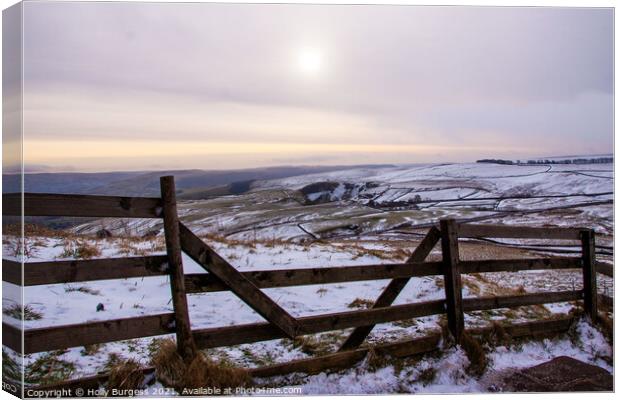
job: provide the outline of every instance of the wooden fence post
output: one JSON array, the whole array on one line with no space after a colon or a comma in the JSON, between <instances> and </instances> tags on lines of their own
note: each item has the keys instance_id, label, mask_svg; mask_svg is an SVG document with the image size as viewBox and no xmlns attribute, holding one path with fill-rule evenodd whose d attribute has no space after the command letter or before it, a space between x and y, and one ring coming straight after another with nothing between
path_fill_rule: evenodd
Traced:
<instances>
[{"instance_id":1,"label":"wooden fence post","mask_svg":"<svg viewBox=\"0 0 620 400\"><path fill-rule=\"evenodd\" d=\"M179 221L177 212L174 177L172 176L165 176L160 178L161 193L163 204L163 210L164 230L170 278L170 282L172 298L175 316L175 325L177 341L177 348L180 355L186 360L192 360L197 352L191 331L185 286L185 280L182 261L182 253L180 239Z\"/></svg>"},{"instance_id":2,"label":"wooden fence post","mask_svg":"<svg viewBox=\"0 0 620 400\"><path fill-rule=\"evenodd\" d=\"M584 312L590 317L593 322L596 322L598 316L597 311L597 288L595 264L596 264L595 255L595 239L594 230L581 230L582 255L583 265L583 282Z\"/></svg>"},{"instance_id":3,"label":"wooden fence post","mask_svg":"<svg viewBox=\"0 0 620 400\"><path fill-rule=\"evenodd\" d=\"M457 224L455 220L451 219L442 219L440 222L444 279L444 283L446 298L446 309L448 320L448 327L457 344L460 344L464 328L464 315L462 297L462 291L461 278L459 264L459 254Z\"/></svg>"}]
</instances>

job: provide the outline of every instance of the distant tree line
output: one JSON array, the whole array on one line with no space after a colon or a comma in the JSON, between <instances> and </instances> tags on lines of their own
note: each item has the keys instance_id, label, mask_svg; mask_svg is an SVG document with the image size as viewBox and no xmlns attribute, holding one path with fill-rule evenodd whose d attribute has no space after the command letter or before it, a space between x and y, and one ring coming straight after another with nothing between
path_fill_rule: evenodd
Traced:
<instances>
[{"instance_id":1,"label":"distant tree line","mask_svg":"<svg viewBox=\"0 0 620 400\"><path fill-rule=\"evenodd\" d=\"M613 157L602 157L598 158L578 158L572 159L552 160L546 159L521 161L519 160L515 161L511 160L495 159L483 159L475 161L478 163L488 163L510 165L527 165L550 164L604 164L613 163Z\"/></svg>"},{"instance_id":2,"label":"distant tree line","mask_svg":"<svg viewBox=\"0 0 620 400\"><path fill-rule=\"evenodd\" d=\"M505 164L510 165L515 164L515 162L511 160L493 159L483 159L475 161L478 163L486 163L501 164Z\"/></svg>"}]
</instances>

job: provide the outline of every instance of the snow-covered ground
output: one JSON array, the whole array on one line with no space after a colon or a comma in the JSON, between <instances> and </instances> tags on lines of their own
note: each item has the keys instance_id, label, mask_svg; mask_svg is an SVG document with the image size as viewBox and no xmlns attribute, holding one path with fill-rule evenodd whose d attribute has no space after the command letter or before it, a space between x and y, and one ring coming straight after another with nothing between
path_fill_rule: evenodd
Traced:
<instances>
[{"instance_id":1,"label":"snow-covered ground","mask_svg":"<svg viewBox=\"0 0 620 400\"><path fill-rule=\"evenodd\" d=\"M567 356L599 366L613 373L613 367L603 360L612 356L612 348L602 335L590 325L581 321L575 329L577 335L588 340L583 343L574 341L567 337L508 346L500 346L488 349L489 366L481 377L475 377L467 373L470 362L463 350L457 347L446 350L441 355L425 356L420 360L402 365L389 365L376 369L363 362L356 367L339 373L323 373L310 377L290 375L283 378L266 380L265 383L284 385L294 383L294 387L300 388L302 394L332 394L336 393L359 394L422 393L473 393L498 391L497 376L514 370L534 366L560 356Z\"/></svg>"},{"instance_id":2,"label":"snow-covered ground","mask_svg":"<svg viewBox=\"0 0 620 400\"><path fill-rule=\"evenodd\" d=\"M354 169L256 183L248 194L179 203L181 219L239 270L248 270L361 265L402 262L418 244L425 227L442 218L474 219L485 222L536 226L547 225L592 227L598 232L597 244L612 246L613 225L613 167L605 165L512 166L489 164L457 164L449 165L420 165L374 169ZM41 318L24 321L26 329L161 313L173 311L167 277L142 278L28 287L24 292L24 304ZM396 371L393 366L372 371L363 365L338 374L282 378L300 381L305 393L356 393L485 391L484 381L462 373L466 357L457 349ZM75 227L72 234L55 237L36 235L27 238L26 262L79 258L79 246L99 249L93 257L114 257L165 253L159 220L105 219ZM387 280L268 289L264 292L296 317L349 310L374 301L387 284ZM535 271L464 276L464 297L535 291L570 290L582 284L579 271ZM347 331L314 335L310 348L283 339L210 350L210 354L249 367L310 356L335 350L346 336ZM599 347L580 346L568 339L527 344L520 347L490 349L491 373L510 367L509 358L521 360L519 365L531 365L562 354L597 363L607 369L613 368L596 353L605 350L604 339L590 327L581 323L580 332L595 337ZM192 329L262 321L261 317L229 292L188 295ZM71 377L94 374L104 369L112 354L136 358L148 365L151 351L156 344L151 337L71 350L55 356L73 365ZM468 326L487 324L495 320L524 321L568 312L573 305L561 304L469 313L466 319ZM440 316L377 325L369 341L382 341L420 336L437 329ZM400 304L444 298L442 277L413 278L394 303ZM508 258L536 256L533 250L506 248L487 243L468 241L461 244L462 258ZM21 300L18 287L3 282L3 306L5 310ZM17 257L15 237L4 236L3 258ZM423 383L416 379L428 364L439 371L433 379ZM306 196L299 189L320 182L336 182ZM184 257L185 273L206 272L188 257ZM114 234L110 239L96 239L93 234L104 227ZM600 291L613 291L613 281L600 277ZM34 354L26 357L27 365L49 354ZM3 321L16 325L21 322L5 313ZM441 253L438 245L430 256L437 260ZM515 245L528 245L528 241L503 241ZM97 313L97 304L104 304L105 310ZM611 260L611 255L600 255L600 259Z\"/></svg>"}]
</instances>

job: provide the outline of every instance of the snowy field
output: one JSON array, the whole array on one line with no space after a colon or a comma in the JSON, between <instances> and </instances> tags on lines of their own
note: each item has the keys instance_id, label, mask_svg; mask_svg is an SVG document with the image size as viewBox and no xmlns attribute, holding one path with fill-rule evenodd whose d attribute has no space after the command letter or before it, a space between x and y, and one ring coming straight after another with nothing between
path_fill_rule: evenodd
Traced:
<instances>
[{"instance_id":1,"label":"snowy field","mask_svg":"<svg viewBox=\"0 0 620 400\"><path fill-rule=\"evenodd\" d=\"M513 166L489 164L450 164L345 170L255 183L247 194L178 203L181 219L240 271L357 265L403 262L413 250L429 226L442 218L517 225L591 227L596 230L599 260L613 260L613 168L611 164ZM490 391L493 375L512 367L534 365L560 355L568 355L612 370L611 349L601 334L585 322L578 324L576 336L489 349L490 366L483 378L474 378L463 372L467 359L459 348L400 367L369 368L363 364L342 373L284 377L263 382L266 386L301 385L304 393L374 393ZM24 322L25 329L172 312L169 283L166 277L143 278L28 287L24 293L24 302L33 317ZM80 258L104 258L165 253L160 220L104 219L77 226L65 235L34 234L26 239L26 262ZM380 295L388 280L270 289L264 291L295 317L364 308ZM302 344L285 339L208 350L210 355L248 368L335 351L349 331L338 331L313 336ZM533 271L529 272L464 275L464 297L577 289L582 284L580 271ZM105 370L113 358L134 358L147 365L158 338L146 338L26 356L27 366L43 359L61 360L67 371L64 378L91 375ZM204 328L263 321L260 316L229 292L188 295L192 328ZM534 257L544 254L577 255L578 247L552 241L500 240L496 242L462 241L461 258L466 259ZM518 322L565 314L574 307L571 303L467 313L466 326L482 326L496 320ZM378 325L368 339L372 342L418 337L437 330L440 315ZM442 277L413 278L397 299L396 305L444 298ZM18 326L21 322L6 312L20 300L18 287L3 282L4 321ZM4 235L2 257L12 259L19 257L15 238ZM599 275L599 291L612 295L614 282ZM188 257L184 257L185 273L206 272ZM103 228L111 232L113 237L98 240L94 235ZM423 381L419 375L431 367L439 372ZM441 247L437 246L429 258L439 260ZM96 312L97 304L104 304L104 311Z\"/></svg>"}]
</instances>

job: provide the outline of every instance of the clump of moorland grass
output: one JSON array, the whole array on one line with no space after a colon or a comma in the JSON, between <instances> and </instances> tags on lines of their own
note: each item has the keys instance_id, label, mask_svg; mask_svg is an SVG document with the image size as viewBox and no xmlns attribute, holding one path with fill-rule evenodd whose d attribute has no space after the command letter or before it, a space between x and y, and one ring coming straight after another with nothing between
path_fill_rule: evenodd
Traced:
<instances>
[{"instance_id":1,"label":"clump of moorland grass","mask_svg":"<svg viewBox=\"0 0 620 400\"><path fill-rule=\"evenodd\" d=\"M101 250L95 245L89 243L85 240L75 239L77 240L69 240L65 242L63 251L60 256L62 258L89 259L101 256Z\"/></svg>"},{"instance_id":2,"label":"clump of moorland grass","mask_svg":"<svg viewBox=\"0 0 620 400\"><path fill-rule=\"evenodd\" d=\"M390 357L372 347L368 349L364 363L368 370L372 372L384 367L390 363Z\"/></svg>"},{"instance_id":3,"label":"clump of moorland grass","mask_svg":"<svg viewBox=\"0 0 620 400\"><path fill-rule=\"evenodd\" d=\"M76 370L75 364L59 357L67 351L65 350L59 350L57 351L49 352L42 355L33 362L27 365L25 369L24 381L31 384L44 385L64 381L70 378Z\"/></svg>"},{"instance_id":4,"label":"clump of moorland grass","mask_svg":"<svg viewBox=\"0 0 620 400\"><path fill-rule=\"evenodd\" d=\"M438 370L434 367L430 366L419 371L415 380L420 383L424 386L426 386L432 383L435 379L437 375Z\"/></svg>"},{"instance_id":5,"label":"clump of moorland grass","mask_svg":"<svg viewBox=\"0 0 620 400\"><path fill-rule=\"evenodd\" d=\"M157 379L167 386L175 388L182 386L182 381L186 368L186 366L181 356L178 354L175 342L170 339L158 340L158 349L152 352L151 361L152 365L155 367Z\"/></svg>"},{"instance_id":6,"label":"clump of moorland grass","mask_svg":"<svg viewBox=\"0 0 620 400\"><path fill-rule=\"evenodd\" d=\"M84 345L84 348L79 353L83 356L91 356L97 354L101 349L104 345L102 344L92 344L88 345Z\"/></svg>"},{"instance_id":7,"label":"clump of moorland grass","mask_svg":"<svg viewBox=\"0 0 620 400\"><path fill-rule=\"evenodd\" d=\"M367 309L372 308L373 304L374 306L374 302L375 301L367 299L357 298L347 305L348 308L363 309Z\"/></svg>"},{"instance_id":8,"label":"clump of moorland grass","mask_svg":"<svg viewBox=\"0 0 620 400\"><path fill-rule=\"evenodd\" d=\"M490 329L486 329L476 334L480 339L482 343L487 343L492 346L507 345L511 344L513 341L512 337L509 335L504 326L501 322L497 321L492 321Z\"/></svg>"},{"instance_id":9,"label":"clump of moorland grass","mask_svg":"<svg viewBox=\"0 0 620 400\"><path fill-rule=\"evenodd\" d=\"M87 286L76 286L69 285L65 286L65 291L66 293L75 292L79 292L87 294L95 295L96 296L101 294L99 290L93 289Z\"/></svg>"},{"instance_id":10,"label":"clump of moorland grass","mask_svg":"<svg viewBox=\"0 0 620 400\"><path fill-rule=\"evenodd\" d=\"M185 389L193 389L209 387L222 389L226 388L245 387L251 384L251 377L245 369L235 367L226 361L215 362L202 353L197 354L190 362L185 362L178 353L175 342L170 339L160 341L158 351L152 356L152 363L155 368L157 378L165 385L173 388L182 395Z\"/></svg>"},{"instance_id":11,"label":"clump of moorland grass","mask_svg":"<svg viewBox=\"0 0 620 400\"><path fill-rule=\"evenodd\" d=\"M107 388L109 389L130 390L143 388L145 385L145 377L143 371L142 372L143 367L140 363L132 359L124 360L111 367L107 383Z\"/></svg>"},{"instance_id":12,"label":"clump of moorland grass","mask_svg":"<svg viewBox=\"0 0 620 400\"><path fill-rule=\"evenodd\" d=\"M481 376L487 368L489 362L485 351L481 343L472 336L464 332L461 337L461 341L460 346L466 354L470 362L468 369L469 372L477 376Z\"/></svg>"},{"instance_id":13,"label":"clump of moorland grass","mask_svg":"<svg viewBox=\"0 0 620 400\"><path fill-rule=\"evenodd\" d=\"M2 370L3 378L11 381L18 382L22 380L21 373L21 369L16 360L11 356L3 349L2 352Z\"/></svg>"},{"instance_id":14,"label":"clump of moorland grass","mask_svg":"<svg viewBox=\"0 0 620 400\"><path fill-rule=\"evenodd\" d=\"M20 320L39 320L43 318L43 314L35 310L29 305L22 306L18 304L13 304L3 308L3 314L7 315Z\"/></svg>"},{"instance_id":15,"label":"clump of moorland grass","mask_svg":"<svg viewBox=\"0 0 620 400\"><path fill-rule=\"evenodd\" d=\"M193 360L187 368L184 378L184 387L190 389L205 387L230 388L247 387L250 383L251 379L249 374L245 369L237 368L225 362L217 363L210 359L204 354L200 352Z\"/></svg>"}]
</instances>

